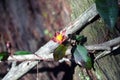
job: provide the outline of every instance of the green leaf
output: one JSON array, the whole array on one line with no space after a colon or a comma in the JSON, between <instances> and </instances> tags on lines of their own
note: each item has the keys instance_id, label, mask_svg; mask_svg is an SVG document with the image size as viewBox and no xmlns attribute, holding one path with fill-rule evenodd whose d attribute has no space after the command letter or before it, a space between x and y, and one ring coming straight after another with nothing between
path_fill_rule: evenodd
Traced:
<instances>
[{"instance_id":1,"label":"green leaf","mask_svg":"<svg viewBox=\"0 0 120 80\"><path fill-rule=\"evenodd\" d=\"M84 35L76 35L75 38L77 41L81 41L84 37Z\"/></svg>"},{"instance_id":2,"label":"green leaf","mask_svg":"<svg viewBox=\"0 0 120 80\"><path fill-rule=\"evenodd\" d=\"M65 55L66 49L67 51L67 46L66 46L62 44L58 46L55 50L53 56L54 56L54 60L58 61L58 60L62 59Z\"/></svg>"},{"instance_id":3,"label":"green leaf","mask_svg":"<svg viewBox=\"0 0 120 80\"><path fill-rule=\"evenodd\" d=\"M0 54L0 60L2 60L4 56L2 55L4 54Z\"/></svg>"},{"instance_id":4,"label":"green leaf","mask_svg":"<svg viewBox=\"0 0 120 80\"><path fill-rule=\"evenodd\" d=\"M95 0L97 10L99 13L99 14L103 19L108 26L112 28L115 26L118 16L118 0Z\"/></svg>"},{"instance_id":5,"label":"green leaf","mask_svg":"<svg viewBox=\"0 0 120 80\"><path fill-rule=\"evenodd\" d=\"M76 41L83 45L87 40L87 39L88 38L83 35L76 35Z\"/></svg>"},{"instance_id":6,"label":"green leaf","mask_svg":"<svg viewBox=\"0 0 120 80\"><path fill-rule=\"evenodd\" d=\"M77 63L83 67L87 69L91 69L92 67L92 62L91 57L90 57L88 52L86 48L85 47L81 45L77 45L75 49L74 47L73 55L76 63Z\"/></svg>"},{"instance_id":7,"label":"green leaf","mask_svg":"<svg viewBox=\"0 0 120 80\"><path fill-rule=\"evenodd\" d=\"M0 60L2 61L3 60L7 60L8 56L9 58L9 53L7 52L1 52L0 55Z\"/></svg>"},{"instance_id":8,"label":"green leaf","mask_svg":"<svg viewBox=\"0 0 120 80\"><path fill-rule=\"evenodd\" d=\"M31 54L31 52L25 51L17 51L13 54L18 55L24 55Z\"/></svg>"}]
</instances>

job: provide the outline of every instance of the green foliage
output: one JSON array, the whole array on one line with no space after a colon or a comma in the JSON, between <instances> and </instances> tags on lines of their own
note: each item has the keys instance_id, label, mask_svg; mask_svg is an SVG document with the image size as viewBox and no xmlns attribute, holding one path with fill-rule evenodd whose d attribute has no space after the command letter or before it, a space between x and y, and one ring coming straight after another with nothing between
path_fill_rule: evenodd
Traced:
<instances>
[{"instance_id":1,"label":"green foliage","mask_svg":"<svg viewBox=\"0 0 120 80\"><path fill-rule=\"evenodd\" d=\"M8 56L9 58L9 53L7 52L1 52L0 55L0 61L5 60L7 60Z\"/></svg>"},{"instance_id":2,"label":"green foliage","mask_svg":"<svg viewBox=\"0 0 120 80\"><path fill-rule=\"evenodd\" d=\"M68 36L70 37L68 38L81 42L82 39L85 38L84 35L79 35L69 34Z\"/></svg>"},{"instance_id":3,"label":"green foliage","mask_svg":"<svg viewBox=\"0 0 120 80\"><path fill-rule=\"evenodd\" d=\"M0 61L2 61L7 60L10 55L10 53L6 52L1 52L0 55ZM26 55L31 54L31 52L25 51L17 51L13 54L18 55Z\"/></svg>"},{"instance_id":4,"label":"green foliage","mask_svg":"<svg viewBox=\"0 0 120 80\"><path fill-rule=\"evenodd\" d=\"M86 48L82 45L76 45L73 49L72 47L72 52L76 63L87 69L91 69L92 67L92 62L91 57L90 57L88 52Z\"/></svg>"},{"instance_id":5,"label":"green foliage","mask_svg":"<svg viewBox=\"0 0 120 80\"><path fill-rule=\"evenodd\" d=\"M17 51L13 54L18 55L24 55L31 54L31 52L25 51Z\"/></svg>"},{"instance_id":6,"label":"green foliage","mask_svg":"<svg viewBox=\"0 0 120 80\"><path fill-rule=\"evenodd\" d=\"M80 42L80 44L84 44L87 40L87 36L86 38L84 35L75 35L70 34L68 35L70 39L71 37L71 39L76 41L78 45Z\"/></svg>"},{"instance_id":7,"label":"green foliage","mask_svg":"<svg viewBox=\"0 0 120 80\"><path fill-rule=\"evenodd\" d=\"M61 59L65 56L65 53L67 49L68 46L62 44L60 45L54 50L54 55L53 53L54 59L55 60L57 61Z\"/></svg>"},{"instance_id":8,"label":"green foliage","mask_svg":"<svg viewBox=\"0 0 120 80\"><path fill-rule=\"evenodd\" d=\"M58 61L58 60L62 59L65 55L66 49L67 51L68 44L69 43L65 42L64 43L59 45L54 51L53 57L54 55L54 60ZM79 35L74 35L70 34L69 37L69 38L77 41L78 42L84 42L83 39L85 38L87 37L85 37L82 35L83 36Z\"/></svg>"},{"instance_id":9,"label":"green foliage","mask_svg":"<svg viewBox=\"0 0 120 80\"><path fill-rule=\"evenodd\" d=\"M87 69L91 69L92 67L92 62L91 57L90 57L88 52L86 48L85 49L84 44L87 40L87 36L86 38L84 35L73 35L71 39L75 40L77 42L73 45L72 46L71 52L73 55L74 59L76 63L83 67ZM69 35L70 37L72 36L70 35Z\"/></svg>"},{"instance_id":10,"label":"green foliage","mask_svg":"<svg viewBox=\"0 0 120 80\"><path fill-rule=\"evenodd\" d=\"M81 41L84 37L83 35L76 35L75 38L77 41Z\"/></svg>"},{"instance_id":11,"label":"green foliage","mask_svg":"<svg viewBox=\"0 0 120 80\"><path fill-rule=\"evenodd\" d=\"M118 0L95 0L97 10L98 10L100 16L102 17L106 24L112 28L115 26L117 20L118 14Z\"/></svg>"}]
</instances>

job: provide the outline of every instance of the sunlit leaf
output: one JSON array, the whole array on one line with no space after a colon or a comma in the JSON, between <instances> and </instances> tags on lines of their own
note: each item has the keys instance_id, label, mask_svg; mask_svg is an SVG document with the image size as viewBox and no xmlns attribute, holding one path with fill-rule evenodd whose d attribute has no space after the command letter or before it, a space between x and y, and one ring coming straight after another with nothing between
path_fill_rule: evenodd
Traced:
<instances>
[{"instance_id":1,"label":"sunlit leaf","mask_svg":"<svg viewBox=\"0 0 120 80\"><path fill-rule=\"evenodd\" d=\"M58 46L55 50L53 56L54 56L54 60L57 60L55 61L62 59L65 55L66 49L67 51L67 46L66 46L62 44Z\"/></svg>"}]
</instances>

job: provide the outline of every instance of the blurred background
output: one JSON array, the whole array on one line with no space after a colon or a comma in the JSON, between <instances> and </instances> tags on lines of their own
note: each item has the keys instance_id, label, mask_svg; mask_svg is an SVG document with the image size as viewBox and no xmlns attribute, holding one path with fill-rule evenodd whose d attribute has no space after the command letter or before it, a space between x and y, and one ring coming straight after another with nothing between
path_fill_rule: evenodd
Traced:
<instances>
[{"instance_id":1,"label":"blurred background","mask_svg":"<svg viewBox=\"0 0 120 80\"><path fill-rule=\"evenodd\" d=\"M34 53L36 51L48 41L49 41L56 31L60 31L62 29L69 23L74 20L95 2L92 0L0 0L0 52L4 51L6 50L5 45L7 41L10 41L12 45L14 51L20 50L24 50L33 52ZM96 71L92 70L88 73L83 68L79 68L79 67L71 63L60 63L52 61L48 62L41 62L39 65L39 80L119 80L120 78L120 64L116 63L120 63L119 54L118 55L114 55L103 57L105 58L98 60L95 64ZM118 31L114 31L114 33L110 33L108 28L107 28L105 23L100 19L96 21L87 26L82 32L88 39L86 45L100 43L109 40L118 36L120 36L120 34ZM30 71L21 78L18 80L35 80L37 75L36 72L36 67ZM10 66L7 62L4 62L0 63L0 78L4 77L7 72L9 71ZM119 23L120 25L120 20L118 20L117 25L117 26L120 31Z\"/></svg>"}]
</instances>

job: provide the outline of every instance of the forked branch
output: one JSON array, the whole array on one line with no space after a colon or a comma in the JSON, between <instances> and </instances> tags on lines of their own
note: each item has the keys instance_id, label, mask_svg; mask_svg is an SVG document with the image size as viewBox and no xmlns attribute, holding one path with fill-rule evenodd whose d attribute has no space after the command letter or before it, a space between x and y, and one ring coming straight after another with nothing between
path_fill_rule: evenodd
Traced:
<instances>
[{"instance_id":1,"label":"forked branch","mask_svg":"<svg viewBox=\"0 0 120 80\"><path fill-rule=\"evenodd\" d=\"M95 4L94 4L82 14L72 23L71 23L62 30L66 30L66 31L65 35L68 36L66 35L71 34L79 30L80 29L84 28L84 24L85 25L91 21L98 13L96 9ZM2 80L16 80L26 73L36 65L37 65L38 61L27 61L23 62L17 66L13 68L10 69L10 70ZM41 56L44 58L45 58L53 52L55 48L57 48L59 44L54 42L51 40L48 42L37 51L34 53Z\"/></svg>"}]
</instances>

